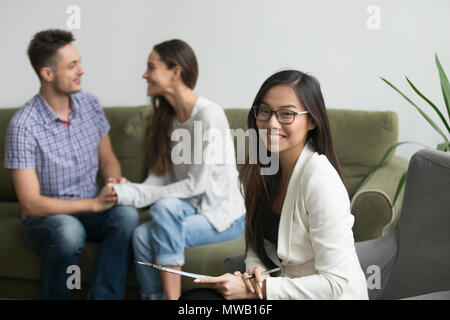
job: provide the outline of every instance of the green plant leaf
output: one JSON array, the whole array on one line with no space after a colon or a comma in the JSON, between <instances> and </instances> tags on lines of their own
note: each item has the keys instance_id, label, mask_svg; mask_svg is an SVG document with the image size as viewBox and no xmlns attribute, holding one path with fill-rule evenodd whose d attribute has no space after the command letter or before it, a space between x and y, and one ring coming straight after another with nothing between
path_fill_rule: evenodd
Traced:
<instances>
[{"instance_id":1,"label":"green plant leaf","mask_svg":"<svg viewBox=\"0 0 450 320\"><path fill-rule=\"evenodd\" d=\"M448 123L443 115L434 103L432 102L419 91L408 78L407 76L406 79L415 92L421 97L434 109L441 119L447 129L447 130L450 134L450 127Z\"/></svg>"},{"instance_id":2,"label":"green plant leaf","mask_svg":"<svg viewBox=\"0 0 450 320\"><path fill-rule=\"evenodd\" d=\"M396 192L393 201L392 206L393 208L399 196L403 186L405 183L407 174L407 170L402 176L397 186Z\"/></svg>"},{"instance_id":3,"label":"green plant leaf","mask_svg":"<svg viewBox=\"0 0 450 320\"><path fill-rule=\"evenodd\" d=\"M403 144L418 144L426 147L427 146L416 142L410 141L402 141L397 143L396 143L388 148L384 155L378 164L375 168L377 169L383 165L386 159L392 151L393 151L399 146Z\"/></svg>"},{"instance_id":4,"label":"green plant leaf","mask_svg":"<svg viewBox=\"0 0 450 320\"><path fill-rule=\"evenodd\" d=\"M443 137L445 141L449 141L446 136L442 131L430 117L420 108L404 94L387 80L381 77L381 79L385 82L401 95L416 108L419 112L429 123L435 130L437 132Z\"/></svg>"},{"instance_id":5,"label":"green plant leaf","mask_svg":"<svg viewBox=\"0 0 450 320\"><path fill-rule=\"evenodd\" d=\"M441 87L447 109L448 115L450 121L450 84L445 72L442 67L438 58L437 54L435 54L435 59L437 67L439 72Z\"/></svg>"},{"instance_id":6,"label":"green plant leaf","mask_svg":"<svg viewBox=\"0 0 450 320\"><path fill-rule=\"evenodd\" d=\"M429 147L428 146L423 144L411 141L403 141L396 143L388 148L384 155L382 157L378 164L371 170L370 170L368 174L362 181L357 188L358 189L364 185L379 168L382 167L386 159L387 159L391 152L392 152L399 146L403 144L415 144L420 145L425 147Z\"/></svg>"},{"instance_id":7,"label":"green plant leaf","mask_svg":"<svg viewBox=\"0 0 450 320\"><path fill-rule=\"evenodd\" d=\"M446 152L450 152L450 143L448 142L444 142L440 144L437 147L438 150Z\"/></svg>"}]
</instances>

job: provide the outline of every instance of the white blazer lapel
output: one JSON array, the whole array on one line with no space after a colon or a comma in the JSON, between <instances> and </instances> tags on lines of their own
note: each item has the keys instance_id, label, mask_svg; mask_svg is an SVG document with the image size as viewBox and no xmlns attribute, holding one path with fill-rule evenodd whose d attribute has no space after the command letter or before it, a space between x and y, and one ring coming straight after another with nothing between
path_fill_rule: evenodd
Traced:
<instances>
[{"instance_id":1,"label":"white blazer lapel","mask_svg":"<svg viewBox=\"0 0 450 320\"><path fill-rule=\"evenodd\" d=\"M281 264L284 265L288 264L290 255L292 233L293 217L296 201L298 194L299 181L305 165L314 153L312 146L307 142L297 160L288 184L288 188L286 193L281 212L278 237L278 248L277 253L281 260Z\"/></svg>"}]
</instances>

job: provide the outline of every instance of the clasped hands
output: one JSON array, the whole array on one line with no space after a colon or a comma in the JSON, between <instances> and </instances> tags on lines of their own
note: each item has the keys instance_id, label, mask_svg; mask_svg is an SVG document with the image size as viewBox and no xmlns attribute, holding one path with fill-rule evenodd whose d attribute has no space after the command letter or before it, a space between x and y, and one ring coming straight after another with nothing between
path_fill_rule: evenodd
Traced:
<instances>
[{"instance_id":1,"label":"clasped hands","mask_svg":"<svg viewBox=\"0 0 450 320\"><path fill-rule=\"evenodd\" d=\"M94 199L94 212L98 212L107 210L117 204L117 195L113 188L113 184L117 184L130 183L125 177L121 177L120 179L116 179L110 176L106 181L105 185L100 192L99 196Z\"/></svg>"},{"instance_id":2,"label":"clasped hands","mask_svg":"<svg viewBox=\"0 0 450 320\"><path fill-rule=\"evenodd\" d=\"M211 277L199 278L194 280L195 283L209 283L212 287L222 294L223 297L228 300L241 299L264 299L266 296L266 284L265 279L271 276L268 274L260 274L266 270L258 266L259 267L252 268L243 274L237 270L234 274L229 273L216 277ZM249 279L245 277L250 274L254 274L255 277Z\"/></svg>"}]
</instances>

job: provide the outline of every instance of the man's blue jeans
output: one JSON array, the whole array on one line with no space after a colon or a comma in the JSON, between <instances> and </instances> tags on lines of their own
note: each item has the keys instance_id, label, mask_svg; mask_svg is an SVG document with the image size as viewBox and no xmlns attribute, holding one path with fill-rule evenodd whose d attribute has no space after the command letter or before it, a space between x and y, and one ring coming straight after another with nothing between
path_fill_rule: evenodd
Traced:
<instances>
[{"instance_id":1,"label":"man's blue jeans","mask_svg":"<svg viewBox=\"0 0 450 320\"><path fill-rule=\"evenodd\" d=\"M104 212L69 215L54 215L46 217L27 217L23 222L24 237L27 244L40 254L41 263L40 286L42 299L67 299L71 295L67 285L67 280L71 273L67 273L68 266L77 265L79 256L83 249L87 240L101 243L100 246L93 275L91 279L88 294L88 299L123 299L125 295L126 280L132 255L132 248L131 243L133 231L139 223L139 216L137 211L134 207L118 205Z\"/></svg>"},{"instance_id":2,"label":"man's blue jeans","mask_svg":"<svg viewBox=\"0 0 450 320\"><path fill-rule=\"evenodd\" d=\"M217 232L205 216L197 213L196 208L186 201L178 198L163 198L152 205L149 210L151 220L137 227L134 233L133 240L133 245L135 260L167 266L182 266L184 263L184 249L189 247L230 240L238 237L242 235L244 231L244 215L239 218L227 229L221 232ZM162 286L160 278L159 271L140 264L136 264L136 276L141 292L142 299L150 299L162 297Z\"/></svg>"}]
</instances>

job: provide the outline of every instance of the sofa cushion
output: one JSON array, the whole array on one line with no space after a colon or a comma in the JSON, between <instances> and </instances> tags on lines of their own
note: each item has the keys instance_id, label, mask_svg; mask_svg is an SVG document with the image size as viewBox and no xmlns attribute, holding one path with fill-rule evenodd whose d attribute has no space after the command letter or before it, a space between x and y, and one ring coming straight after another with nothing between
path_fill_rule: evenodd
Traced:
<instances>
[{"instance_id":1,"label":"sofa cushion","mask_svg":"<svg viewBox=\"0 0 450 320\"><path fill-rule=\"evenodd\" d=\"M104 108L105 114L111 126L110 136L114 151L121 165L122 171L122 175L132 182L142 182L146 177L148 172L146 162L147 138L149 123L150 108L147 106L141 106L139 107L112 107Z\"/></svg>"},{"instance_id":2,"label":"sofa cushion","mask_svg":"<svg viewBox=\"0 0 450 320\"><path fill-rule=\"evenodd\" d=\"M8 263L0 263L0 276L30 279L39 279L39 255L33 251L28 247L23 238L23 233L22 224L20 216L20 207L18 203L0 202L0 213L2 216L0 220L0 257L7 259Z\"/></svg>"},{"instance_id":3,"label":"sofa cushion","mask_svg":"<svg viewBox=\"0 0 450 320\"><path fill-rule=\"evenodd\" d=\"M342 167L344 178L344 182L351 197L353 195L364 177L378 164L389 147L396 143L398 139L398 117L395 112L387 111L383 112L379 111L367 111L328 109L329 120L335 149L340 163ZM386 161L389 162L396 152L392 152Z\"/></svg>"}]
</instances>

